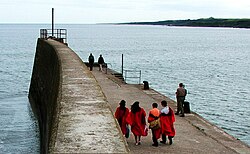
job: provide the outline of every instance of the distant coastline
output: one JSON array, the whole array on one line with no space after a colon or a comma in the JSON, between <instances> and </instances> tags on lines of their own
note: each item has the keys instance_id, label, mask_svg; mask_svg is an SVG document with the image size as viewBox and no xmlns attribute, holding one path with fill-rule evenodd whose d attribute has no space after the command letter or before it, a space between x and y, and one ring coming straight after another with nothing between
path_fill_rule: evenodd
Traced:
<instances>
[{"instance_id":1,"label":"distant coastline","mask_svg":"<svg viewBox=\"0 0 250 154\"><path fill-rule=\"evenodd\" d=\"M250 19L227 19L215 18L212 17L208 18L203 18L192 20L189 19L185 20L170 20L151 22L137 22L123 23L119 23L122 24L147 25L155 25L174 26L181 26L200 27L222 27L241 28L250 28Z\"/></svg>"}]
</instances>

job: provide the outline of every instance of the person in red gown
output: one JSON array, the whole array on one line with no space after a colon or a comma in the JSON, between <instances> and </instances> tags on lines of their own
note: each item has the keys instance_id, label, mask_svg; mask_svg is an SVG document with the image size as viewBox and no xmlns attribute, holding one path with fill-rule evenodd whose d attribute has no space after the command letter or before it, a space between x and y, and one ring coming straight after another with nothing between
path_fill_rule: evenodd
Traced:
<instances>
[{"instance_id":1,"label":"person in red gown","mask_svg":"<svg viewBox=\"0 0 250 154\"><path fill-rule=\"evenodd\" d=\"M116 118L118 122L120 127L123 134L124 136L127 132L127 129L128 125L127 127L128 123L127 124L126 120L129 114L129 110L126 106L126 102L125 100L121 100L118 107L117 108L115 114L115 118Z\"/></svg>"},{"instance_id":2,"label":"person in red gown","mask_svg":"<svg viewBox=\"0 0 250 154\"><path fill-rule=\"evenodd\" d=\"M167 135L169 140L169 144L170 146L173 142L172 140L175 135L175 130L174 126L175 118L173 110L169 107L168 108L167 103L164 99L161 103L161 104L163 108L161 111L160 118L161 127L162 141L160 141L161 143L166 144L166 137Z\"/></svg>"},{"instance_id":3,"label":"person in red gown","mask_svg":"<svg viewBox=\"0 0 250 154\"><path fill-rule=\"evenodd\" d=\"M156 107L158 107L158 104L157 103L153 103L152 105L153 109L150 110L148 119L148 123L150 123L154 121L159 119L160 117L160 110ZM157 148L158 144L158 139L160 138L161 134L161 130L160 126L155 126L157 127L150 128L152 132L152 138L153 142L152 146L156 146Z\"/></svg>"},{"instance_id":4,"label":"person in red gown","mask_svg":"<svg viewBox=\"0 0 250 154\"><path fill-rule=\"evenodd\" d=\"M134 135L135 139L135 145L140 145L141 143L141 136L147 136L147 131L145 117L146 117L146 113L144 109L139 106L139 102L137 100L136 103L135 101L131 107L131 112L130 112L127 120L131 127L131 131Z\"/></svg>"}]
</instances>

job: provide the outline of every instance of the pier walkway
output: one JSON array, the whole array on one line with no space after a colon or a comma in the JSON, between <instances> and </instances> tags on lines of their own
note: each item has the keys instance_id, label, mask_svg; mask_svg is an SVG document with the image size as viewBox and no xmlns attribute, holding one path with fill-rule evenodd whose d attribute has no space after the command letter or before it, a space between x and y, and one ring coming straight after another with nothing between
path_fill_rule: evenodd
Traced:
<instances>
[{"instance_id":1,"label":"pier walkway","mask_svg":"<svg viewBox=\"0 0 250 154\"><path fill-rule=\"evenodd\" d=\"M153 147L151 137L151 129L147 137L142 137L142 144L138 146L135 146L134 141L134 137L131 133L130 136L127 140L130 153L173 153L184 153L188 154L191 153L195 154L206 153L221 154L246 153L250 153L250 148L245 144L229 135L217 127L212 124L208 122L198 115L194 113L186 114L185 118L176 116L175 129L176 127L176 135L173 140L173 145L164 145L160 143L158 147ZM176 105L174 101L152 89L144 90L142 85L138 85L126 84L109 73L106 74L97 70L99 69L95 67L92 73L95 77L101 88L111 107L113 112L114 112L120 101L123 99L127 102L126 106L130 108L130 106L133 102L138 101L140 102L140 106L144 108L147 113L147 116L153 102L157 102L159 104L159 108L161 108L160 103L163 99L167 100L170 107L176 110Z\"/></svg>"}]
</instances>

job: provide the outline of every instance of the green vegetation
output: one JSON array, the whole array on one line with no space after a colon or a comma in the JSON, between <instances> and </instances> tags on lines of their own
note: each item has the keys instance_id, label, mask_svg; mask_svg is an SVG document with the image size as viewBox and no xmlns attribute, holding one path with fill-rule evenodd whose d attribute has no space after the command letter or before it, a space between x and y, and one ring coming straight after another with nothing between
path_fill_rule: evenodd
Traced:
<instances>
[{"instance_id":1,"label":"green vegetation","mask_svg":"<svg viewBox=\"0 0 250 154\"><path fill-rule=\"evenodd\" d=\"M211 17L209 18L203 18L195 20L189 20L191 19L185 20L169 20L153 22L138 22L124 23L127 24L134 24L151 25L157 25L176 26L183 26L202 27L224 27L243 28L250 28L250 19L222 19L218 18L218 19Z\"/></svg>"}]
</instances>

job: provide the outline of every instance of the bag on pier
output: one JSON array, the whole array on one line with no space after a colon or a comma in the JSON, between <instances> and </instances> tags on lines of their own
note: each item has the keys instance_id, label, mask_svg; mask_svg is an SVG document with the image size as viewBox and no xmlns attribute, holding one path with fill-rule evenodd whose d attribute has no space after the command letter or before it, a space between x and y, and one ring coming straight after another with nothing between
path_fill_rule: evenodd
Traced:
<instances>
[{"instance_id":1,"label":"bag on pier","mask_svg":"<svg viewBox=\"0 0 250 154\"><path fill-rule=\"evenodd\" d=\"M186 101L185 100L183 105L184 107L184 113L191 113L190 108L189 102Z\"/></svg>"}]
</instances>

